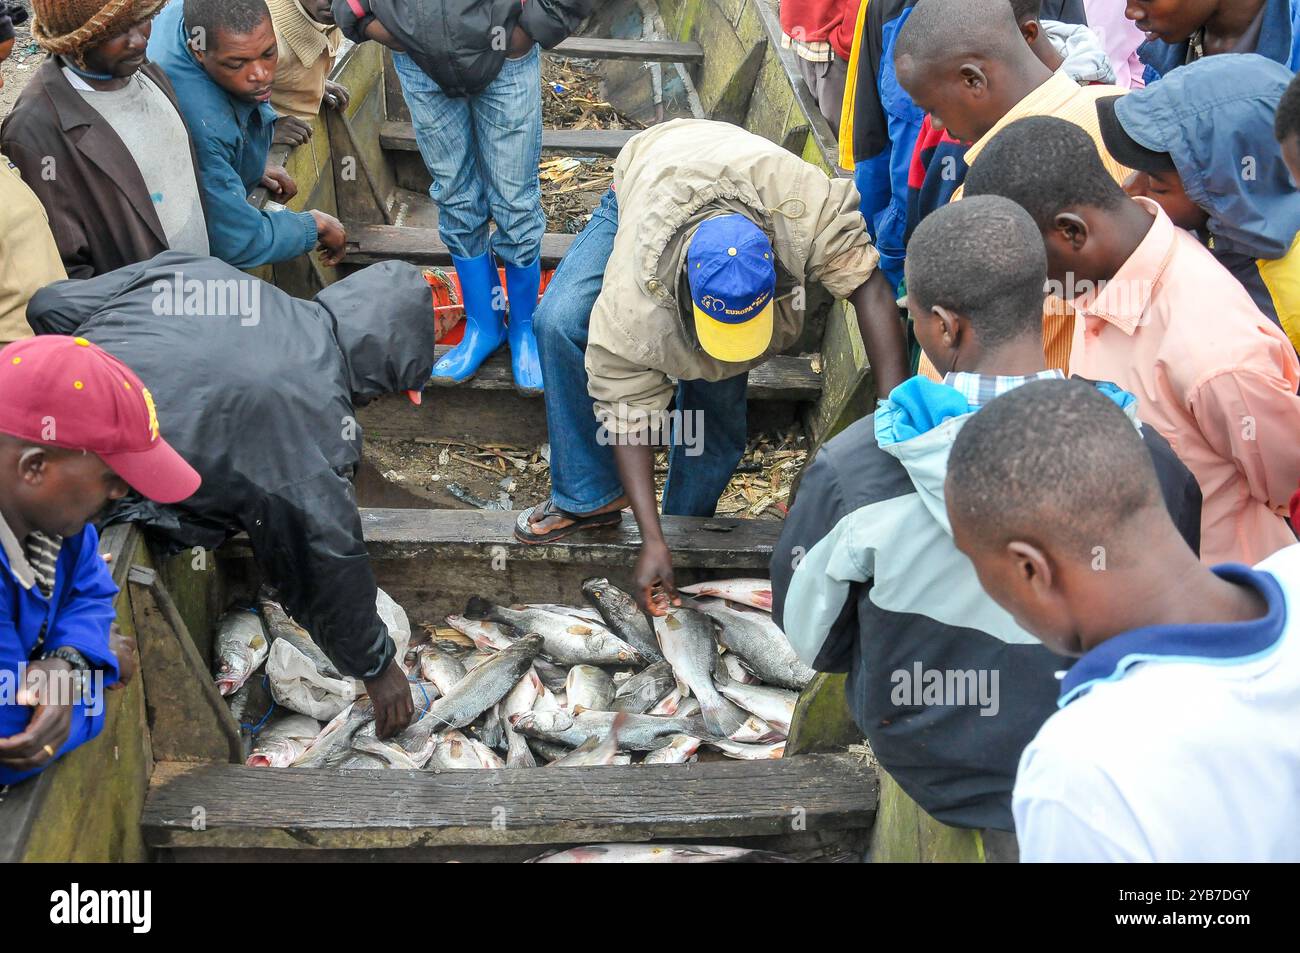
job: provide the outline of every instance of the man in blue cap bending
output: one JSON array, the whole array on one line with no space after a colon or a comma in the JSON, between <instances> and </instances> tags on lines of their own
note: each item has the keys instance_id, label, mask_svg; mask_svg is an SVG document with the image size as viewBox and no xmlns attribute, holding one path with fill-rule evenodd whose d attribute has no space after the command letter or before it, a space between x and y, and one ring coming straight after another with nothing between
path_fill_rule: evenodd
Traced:
<instances>
[{"instance_id":1,"label":"man in blue cap bending","mask_svg":"<svg viewBox=\"0 0 1300 953\"><path fill-rule=\"evenodd\" d=\"M675 600L671 559L659 522L653 471L655 443L670 443L669 473L663 496L663 512L672 515L711 516L746 447L746 381L750 369L793 346L803 332L806 285L816 283L853 305L879 393L887 393L907 376L904 336L898 311L859 210L859 197L851 179L835 179L776 144L727 123L677 119L633 137L616 161L613 185L555 274L535 315L551 447L551 497L520 515L514 534L525 543L549 542L580 530L616 524L630 504L643 537L634 593L644 609L661 616Z\"/></svg>"}]
</instances>

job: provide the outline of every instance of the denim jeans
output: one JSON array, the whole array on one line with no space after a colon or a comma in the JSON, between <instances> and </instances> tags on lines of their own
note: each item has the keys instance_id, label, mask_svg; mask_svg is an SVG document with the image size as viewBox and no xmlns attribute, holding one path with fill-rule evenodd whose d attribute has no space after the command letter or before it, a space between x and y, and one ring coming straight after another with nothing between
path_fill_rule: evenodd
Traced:
<instances>
[{"instance_id":1,"label":"denim jeans","mask_svg":"<svg viewBox=\"0 0 1300 953\"><path fill-rule=\"evenodd\" d=\"M618 221L617 200L612 190L607 192L586 228L577 237L550 282L536 312L534 323L546 387L545 398L551 457L552 498L556 505L571 512L588 513L616 500L623 492L611 447L599 441L593 402L589 395L585 358L592 309L600 292L605 269L612 252ZM747 372L719 382L683 381L678 383L675 407L683 415L690 414L696 430L693 435L673 433L669 458L669 473L662 502L665 515L711 516L744 451L747 435L746 391Z\"/></svg>"},{"instance_id":2,"label":"denim jeans","mask_svg":"<svg viewBox=\"0 0 1300 953\"><path fill-rule=\"evenodd\" d=\"M535 45L529 53L515 60L506 59L496 79L483 91L471 97L449 97L408 55L395 53L393 57L405 99L411 111L418 147L434 182L429 193L438 205L440 237L455 257L476 259L491 249L502 262L523 267L533 264L539 257L546 224L538 176L542 135L540 49ZM489 220L496 221L496 232L489 234Z\"/></svg>"}]
</instances>

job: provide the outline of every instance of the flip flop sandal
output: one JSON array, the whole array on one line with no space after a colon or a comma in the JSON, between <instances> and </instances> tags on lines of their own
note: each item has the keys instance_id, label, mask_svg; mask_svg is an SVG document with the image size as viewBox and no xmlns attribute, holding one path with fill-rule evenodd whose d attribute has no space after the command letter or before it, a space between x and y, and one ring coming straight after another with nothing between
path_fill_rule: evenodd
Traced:
<instances>
[{"instance_id":1,"label":"flip flop sandal","mask_svg":"<svg viewBox=\"0 0 1300 953\"><path fill-rule=\"evenodd\" d=\"M570 513L558 508L549 497L544 503L522 511L517 519L514 534L515 538L522 543L531 545L552 542L584 530L617 525L621 523L622 515L620 510L584 516ZM530 517L539 507L543 520L549 517L556 516L572 520L571 524L543 534L530 531Z\"/></svg>"}]
</instances>

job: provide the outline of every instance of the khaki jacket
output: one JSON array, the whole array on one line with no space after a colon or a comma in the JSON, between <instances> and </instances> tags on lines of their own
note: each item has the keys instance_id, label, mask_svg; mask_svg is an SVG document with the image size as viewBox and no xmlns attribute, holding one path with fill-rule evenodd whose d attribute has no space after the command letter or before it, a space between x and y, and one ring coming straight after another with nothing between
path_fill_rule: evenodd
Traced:
<instances>
[{"instance_id":1,"label":"khaki jacket","mask_svg":"<svg viewBox=\"0 0 1300 953\"><path fill-rule=\"evenodd\" d=\"M859 209L859 195L851 180L830 178L822 170L769 141L728 123L701 120L674 120L635 136L621 152L613 172L619 219L613 250L591 318L585 364L596 415L612 433L641 430L651 417L667 409L678 380L722 380L744 372L790 347L803 330L802 287L816 281L839 299L850 295L872 275L879 258ZM767 232L777 258L778 281L773 340L764 357L742 364L720 362L703 352L694 336L690 296L683 275L687 247L696 227L708 217L736 212L747 216Z\"/></svg>"},{"instance_id":2,"label":"khaki jacket","mask_svg":"<svg viewBox=\"0 0 1300 953\"><path fill-rule=\"evenodd\" d=\"M67 277L43 207L35 194L24 182L16 169L5 156L0 155L0 282L0 346L34 335L26 320L27 304L34 293L47 285Z\"/></svg>"}]
</instances>

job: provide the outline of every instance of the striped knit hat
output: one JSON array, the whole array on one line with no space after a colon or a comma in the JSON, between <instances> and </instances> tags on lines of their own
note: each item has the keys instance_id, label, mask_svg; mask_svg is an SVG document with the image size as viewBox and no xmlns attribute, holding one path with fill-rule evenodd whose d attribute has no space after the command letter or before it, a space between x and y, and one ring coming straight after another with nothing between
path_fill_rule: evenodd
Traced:
<instances>
[{"instance_id":1,"label":"striped knit hat","mask_svg":"<svg viewBox=\"0 0 1300 953\"><path fill-rule=\"evenodd\" d=\"M56 55L77 55L128 30L131 26L151 18L166 4L167 0L33 0L34 21L32 31L37 44L47 52Z\"/></svg>"}]
</instances>

